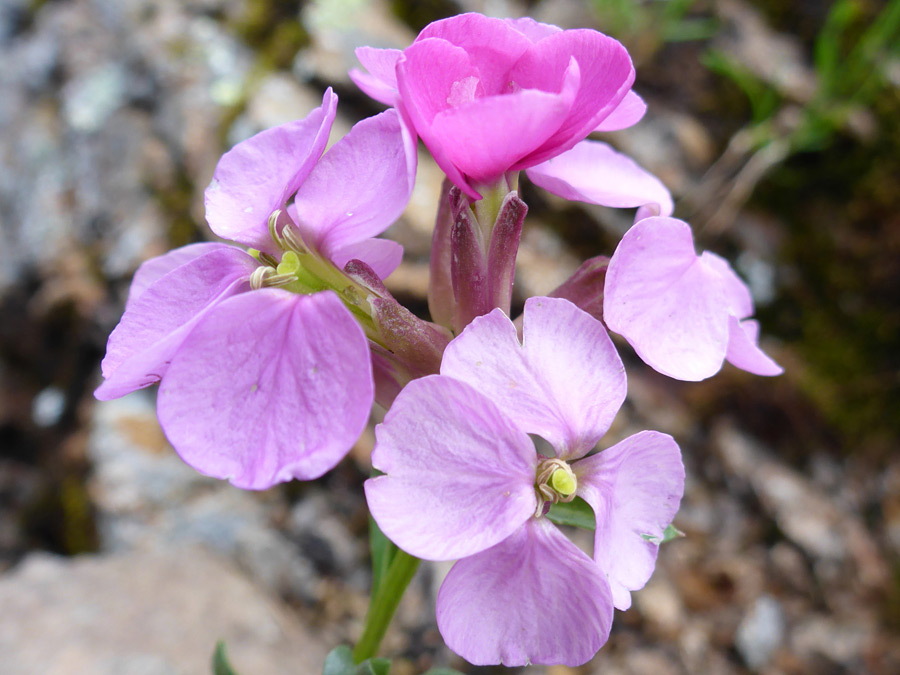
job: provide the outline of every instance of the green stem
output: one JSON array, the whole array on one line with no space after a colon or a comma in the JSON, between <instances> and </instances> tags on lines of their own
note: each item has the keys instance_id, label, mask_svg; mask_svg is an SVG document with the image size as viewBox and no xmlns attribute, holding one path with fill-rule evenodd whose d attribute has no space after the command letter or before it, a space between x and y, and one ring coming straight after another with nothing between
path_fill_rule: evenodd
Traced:
<instances>
[{"instance_id":1,"label":"green stem","mask_svg":"<svg viewBox=\"0 0 900 675\"><path fill-rule=\"evenodd\" d=\"M386 575L372 600L366 619L365 629L353 651L354 662L359 663L377 655L377 651L397 607L419 564L420 560L399 549L393 559Z\"/></svg>"}]
</instances>

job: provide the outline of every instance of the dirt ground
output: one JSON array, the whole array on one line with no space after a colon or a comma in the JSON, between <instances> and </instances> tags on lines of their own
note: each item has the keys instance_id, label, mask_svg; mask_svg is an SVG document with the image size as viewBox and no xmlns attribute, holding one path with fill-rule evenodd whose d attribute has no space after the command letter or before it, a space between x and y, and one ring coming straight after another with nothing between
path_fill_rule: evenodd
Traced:
<instances>
[{"instance_id":1,"label":"dirt ground","mask_svg":"<svg viewBox=\"0 0 900 675\"><path fill-rule=\"evenodd\" d=\"M155 423L152 390L102 405L93 399L107 336L120 317L132 273L143 260L185 243L213 239L204 223L202 193L223 150L264 128L306 115L331 85L341 98L335 138L378 109L347 78L356 45L404 47L427 21L470 9L604 31L626 43L638 69L635 87L650 108L640 125L605 138L659 176L676 197L676 215L691 222L699 247L727 257L753 289L765 347L787 370L779 378L759 378L730 367L705 383L678 383L649 370L622 341L630 398L604 445L644 427L672 433L683 450L687 472L686 495L674 524L687 535L662 547L656 574L628 612L617 612L610 643L584 668L527 668L532 673L853 673L900 673L900 81L900 2L750 2L746 0L338 1L297 3L268 0L0 0L0 503L0 673L201 673L218 635L228 639L235 664L247 673L312 673L327 649L357 637L365 613L369 580L363 484L373 437L370 429L338 469L319 481L250 494L195 475L175 457ZM530 207L517 270L515 304L556 288L586 257L610 253L634 214L562 201L526 183L521 194ZM468 666L443 647L434 622L434 595L447 566L425 564L383 645L401 675L445 664L473 674L506 671ZM417 188L406 214L389 232L407 251L388 288L414 311L424 314L431 227L442 175L422 149ZM106 628L85 613L93 600L120 623L113 657ZM222 621L204 633L199 606Z\"/></svg>"}]
</instances>

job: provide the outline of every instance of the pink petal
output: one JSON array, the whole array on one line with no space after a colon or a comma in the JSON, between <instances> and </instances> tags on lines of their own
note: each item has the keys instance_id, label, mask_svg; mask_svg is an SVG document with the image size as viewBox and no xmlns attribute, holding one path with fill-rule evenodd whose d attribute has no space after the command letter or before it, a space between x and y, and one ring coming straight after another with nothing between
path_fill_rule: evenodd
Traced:
<instances>
[{"instance_id":1,"label":"pink petal","mask_svg":"<svg viewBox=\"0 0 900 675\"><path fill-rule=\"evenodd\" d=\"M641 120L646 112L647 107L643 99L631 89L612 112L600 122L594 130L596 132L609 132L624 129L634 125Z\"/></svg>"},{"instance_id":2,"label":"pink petal","mask_svg":"<svg viewBox=\"0 0 900 675\"><path fill-rule=\"evenodd\" d=\"M579 457L589 451L609 427L624 399L626 390L624 367L602 324L566 300L555 298L531 298L526 302L524 316L524 342L520 345L514 324L499 310L475 319L445 350L440 373L466 382L486 396L525 432L539 435L549 441L563 458Z\"/></svg>"},{"instance_id":3,"label":"pink petal","mask_svg":"<svg viewBox=\"0 0 900 675\"><path fill-rule=\"evenodd\" d=\"M464 383L440 376L430 376L410 382L395 400L383 423L376 428L376 445L372 456L373 466L387 474L365 482L366 496L372 514L382 531L401 548L417 557L434 560L447 560L462 557L485 550L503 540L533 515L536 505L534 483L537 460L533 442L501 414L492 402Z\"/></svg>"},{"instance_id":4,"label":"pink petal","mask_svg":"<svg viewBox=\"0 0 900 675\"><path fill-rule=\"evenodd\" d=\"M581 86L569 112L557 131L536 151L512 169L524 169L542 162L570 148L583 139L614 111L630 89L635 75L633 66L626 50L619 42L593 30L582 29L561 31L534 43L522 57L510 73L510 79L523 88L558 92L562 86L563 76L571 59L576 59L581 72Z\"/></svg>"},{"instance_id":5,"label":"pink petal","mask_svg":"<svg viewBox=\"0 0 900 675\"><path fill-rule=\"evenodd\" d=\"M607 576L611 587L616 608L624 610L631 605L630 592L642 588L653 573L658 550L664 531L676 514L683 494L685 473L678 446L669 435L644 430L607 449L573 464L578 480L578 495L584 498L594 510L597 524L595 535L594 559Z\"/></svg>"},{"instance_id":6,"label":"pink petal","mask_svg":"<svg viewBox=\"0 0 900 675\"><path fill-rule=\"evenodd\" d=\"M438 113L432 122L431 131L448 159L462 173L480 183L492 183L517 162L538 147L555 132L571 106L577 88L578 68L571 71L560 94L528 89L524 89L511 94L485 97Z\"/></svg>"},{"instance_id":7,"label":"pink petal","mask_svg":"<svg viewBox=\"0 0 900 675\"><path fill-rule=\"evenodd\" d=\"M169 362L188 334L213 306L234 295L249 290L249 277L259 262L236 247L213 245L214 249L176 268L160 277L130 302L121 320L110 336L101 368L105 381L94 393L100 401L116 398L159 381L166 372ZM175 260L171 258L149 270L152 274Z\"/></svg>"},{"instance_id":8,"label":"pink petal","mask_svg":"<svg viewBox=\"0 0 900 675\"><path fill-rule=\"evenodd\" d=\"M444 580L437 598L437 623L446 644L455 652L474 665L523 666L532 663L577 666L589 661L608 639L613 616L613 607L609 587L600 570L591 559L567 539L545 518L531 520L495 547L457 562Z\"/></svg>"},{"instance_id":9,"label":"pink petal","mask_svg":"<svg viewBox=\"0 0 900 675\"><path fill-rule=\"evenodd\" d=\"M401 99L400 112L428 148L436 162L451 181L474 199L482 198L447 157L448 150L431 129L432 122L436 114L450 107L449 101L457 101L461 94L470 90L473 98L483 96L483 89L479 90L479 74L464 50L443 40L433 38L416 42L405 50L397 65L397 77Z\"/></svg>"},{"instance_id":10,"label":"pink petal","mask_svg":"<svg viewBox=\"0 0 900 675\"><path fill-rule=\"evenodd\" d=\"M349 73L350 77L362 91L374 99L389 106L395 105L397 94L396 64L402 53L399 49L380 49L364 46L356 49L355 53L359 61L368 72L363 72L357 69L352 69Z\"/></svg>"},{"instance_id":11,"label":"pink petal","mask_svg":"<svg viewBox=\"0 0 900 675\"><path fill-rule=\"evenodd\" d=\"M615 208L629 208L651 204L657 212L667 216L673 212L673 204L669 191L656 177L646 171L630 158L613 150L608 144L587 140L579 143L570 150L527 170L527 175L534 183L555 194L567 199L587 202Z\"/></svg>"},{"instance_id":12,"label":"pink petal","mask_svg":"<svg viewBox=\"0 0 900 675\"><path fill-rule=\"evenodd\" d=\"M737 275L725 259L709 251L704 251L700 257L701 264L705 265L719 274L721 278L729 313L741 320L752 316L754 312L754 307L751 293L748 287Z\"/></svg>"},{"instance_id":13,"label":"pink petal","mask_svg":"<svg viewBox=\"0 0 900 675\"><path fill-rule=\"evenodd\" d=\"M508 75L512 67L530 46L531 40L507 20L489 17L474 13L467 13L431 23L425 27L416 39L414 45L428 39L438 38L463 49L469 56L471 62L477 69L479 79L485 94L496 94L508 92ZM441 63L436 63L435 67L440 67Z\"/></svg>"},{"instance_id":14,"label":"pink petal","mask_svg":"<svg viewBox=\"0 0 900 675\"><path fill-rule=\"evenodd\" d=\"M333 252L331 256L332 261L340 270L352 259L357 259L367 264L382 280L387 278L399 265L402 260L403 248L400 244L391 240L372 238L356 243L343 246Z\"/></svg>"},{"instance_id":15,"label":"pink petal","mask_svg":"<svg viewBox=\"0 0 900 675\"><path fill-rule=\"evenodd\" d=\"M237 488L262 489L294 478L311 479L321 476L344 457L365 427L373 399L372 373L367 340L354 318L332 291L300 296L278 289L262 289L231 298L212 309L183 342L161 384L158 399L158 418L168 438L183 460L205 475L229 479Z\"/></svg>"},{"instance_id":16,"label":"pink petal","mask_svg":"<svg viewBox=\"0 0 900 675\"><path fill-rule=\"evenodd\" d=\"M357 123L346 136L325 153L298 191L294 203L297 222L308 241L312 241L326 256L345 246L358 243L381 233L396 220L406 207L414 185L417 159L414 139L403 129L397 111L390 110Z\"/></svg>"},{"instance_id":17,"label":"pink petal","mask_svg":"<svg viewBox=\"0 0 900 675\"><path fill-rule=\"evenodd\" d=\"M758 346L759 325L755 320L748 320L740 321L732 315L729 319L729 339L726 358L732 365L757 375L766 376L773 376L782 374L784 369L762 351Z\"/></svg>"},{"instance_id":18,"label":"pink petal","mask_svg":"<svg viewBox=\"0 0 900 675\"><path fill-rule=\"evenodd\" d=\"M604 318L609 329L625 337L643 360L654 369L673 378L692 381L702 380L718 372L724 359L728 338L728 312L720 275L700 262L695 253L690 227L681 220L663 217L651 217L638 222L624 236L609 263L604 290Z\"/></svg>"},{"instance_id":19,"label":"pink petal","mask_svg":"<svg viewBox=\"0 0 900 675\"><path fill-rule=\"evenodd\" d=\"M162 255L150 259L141 264L134 274L129 290L128 298L126 302L126 310L132 305L143 292L164 275L185 264L195 259L213 251L225 249L234 250L232 246L221 243L198 243L184 246L170 251Z\"/></svg>"},{"instance_id":20,"label":"pink petal","mask_svg":"<svg viewBox=\"0 0 900 675\"><path fill-rule=\"evenodd\" d=\"M205 193L206 214L210 227L217 235L270 253L275 252L267 227L268 219L273 211L283 208L288 200L309 175L325 148L336 112L337 98L330 88L324 94L322 106L312 111L306 118L266 130L238 144L223 156L217 166L211 183Z\"/></svg>"},{"instance_id":21,"label":"pink petal","mask_svg":"<svg viewBox=\"0 0 900 675\"><path fill-rule=\"evenodd\" d=\"M541 23L529 17L525 17L517 19L505 19L506 23L525 36L532 42L536 42L550 35L560 32L562 29L554 25Z\"/></svg>"},{"instance_id":22,"label":"pink petal","mask_svg":"<svg viewBox=\"0 0 900 675\"><path fill-rule=\"evenodd\" d=\"M397 61L397 81L404 103L418 131L429 126L436 115L447 109L484 96L485 92L480 82L480 74L465 50L444 40L431 38L417 41L403 52L403 56Z\"/></svg>"}]
</instances>

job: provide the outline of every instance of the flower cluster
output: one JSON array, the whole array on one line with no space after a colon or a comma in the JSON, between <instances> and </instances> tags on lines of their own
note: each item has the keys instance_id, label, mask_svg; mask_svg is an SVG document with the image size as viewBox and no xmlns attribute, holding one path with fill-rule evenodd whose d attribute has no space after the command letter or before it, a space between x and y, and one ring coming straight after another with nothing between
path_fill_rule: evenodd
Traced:
<instances>
[{"instance_id":1,"label":"flower cluster","mask_svg":"<svg viewBox=\"0 0 900 675\"><path fill-rule=\"evenodd\" d=\"M365 483L372 518L405 553L428 560L456 560L437 597L438 628L451 648L474 664L584 664L607 641L615 608L626 609L653 572L658 548L683 496L684 474L679 447L669 435L645 430L599 452L596 448L626 397L626 370L606 330L622 335L646 364L672 378L700 381L717 373L725 360L752 373L775 376L782 369L760 349L750 292L725 260L711 253L696 254L689 225L672 217L673 200L661 182L630 159L587 135L632 126L647 108L632 88L635 70L624 47L593 30L564 30L528 19L504 20L469 13L429 25L406 50L359 48L360 69L350 74L362 90L391 109L359 123L326 153L338 97L326 90L321 106L300 120L267 130L239 144L221 158L206 194L207 219L214 234L233 243L197 243L148 261L136 272L121 322L110 337L97 398L110 399L159 382L158 416L178 455L199 471L248 489L264 489L289 479L316 479L340 461L363 431L374 401L389 409L377 431L372 463L382 474ZM527 299L521 320L510 319L516 256L528 209L517 189L522 170L534 184L564 198L637 211L635 222L611 256L589 260L550 297ZM447 176L433 236L428 322L417 317L393 298L382 281L401 263L400 245L378 237L401 215L414 188L418 137ZM554 505L576 503L593 512L594 545L590 556L551 523ZM532 438L541 438L552 450L539 452Z\"/></svg>"}]
</instances>

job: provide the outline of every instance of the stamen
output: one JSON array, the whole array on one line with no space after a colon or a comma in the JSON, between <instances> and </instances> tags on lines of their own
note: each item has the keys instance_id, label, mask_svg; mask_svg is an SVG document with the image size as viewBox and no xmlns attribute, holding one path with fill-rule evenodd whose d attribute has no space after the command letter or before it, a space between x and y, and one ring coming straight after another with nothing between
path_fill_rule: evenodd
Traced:
<instances>
[{"instance_id":1,"label":"stamen","mask_svg":"<svg viewBox=\"0 0 900 675\"><path fill-rule=\"evenodd\" d=\"M275 257L270 254L263 252L259 252L258 256L258 260L274 268L278 266L278 261Z\"/></svg>"},{"instance_id":2,"label":"stamen","mask_svg":"<svg viewBox=\"0 0 900 675\"><path fill-rule=\"evenodd\" d=\"M260 266L255 269L251 274L250 279L250 285L253 290L257 290L265 286L265 282L267 277L275 273L275 271L272 267Z\"/></svg>"},{"instance_id":3,"label":"stamen","mask_svg":"<svg viewBox=\"0 0 900 675\"><path fill-rule=\"evenodd\" d=\"M309 249L306 245L297 229L293 225L289 224L282 229L282 236L286 249L294 251L297 253L308 253Z\"/></svg>"},{"instance_id":4,"label":"stamen","mask_svg":"<svg viewBox=\"0 0 900 675\"><path fill-rule=\"evenodd\" d=\"M256 290L267 287L280 287L288 285L297 280L296 275L291 273L278 273L272 267L260 266L251 273L250 280L251 289Z\"/></svg>"},{"instance_id":5,"label":"stamen","mask_svg":"<svg viewBox=\"0 0 900 675\"><path fill-rule=\"evenodd\" d=\"M283 212L280 209L275 211L269 216L268 223L268 230L271 238L282 250L286 250L286 248L282 236L278 233L277 226L278 221Z\"/></svg>"},{"instance_id":6,"label":"stamen","mask_svg":"<svg viewBox=\"0 0 900 675\"><path fill-rule=\"evenodd\" d=\"M577 487L577 477L566 461L556 458L546 458L539 463L536 474L535 489L538 500L535 517L540 517L543 513L545 501L554 504L560 502L568 503L574 500Z\"/></svg>"}]
</instances>

